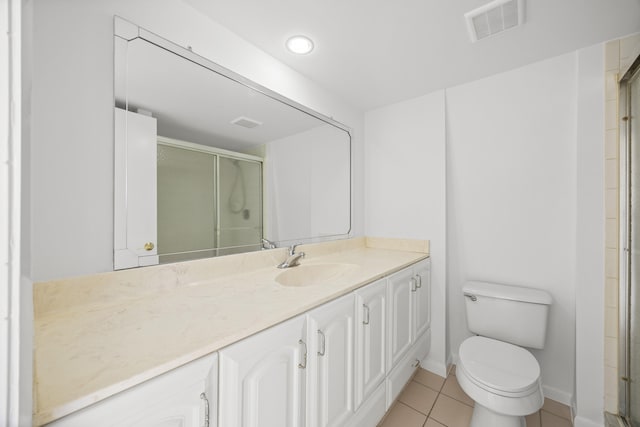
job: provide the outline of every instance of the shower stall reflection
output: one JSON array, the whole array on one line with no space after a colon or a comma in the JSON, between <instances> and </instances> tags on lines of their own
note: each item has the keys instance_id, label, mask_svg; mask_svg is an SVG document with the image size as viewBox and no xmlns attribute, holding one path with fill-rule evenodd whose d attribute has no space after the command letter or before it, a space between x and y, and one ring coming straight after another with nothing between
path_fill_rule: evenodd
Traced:
<instances>
[{"instance_id":1,"label":"shower stall reflection","mask_svg":"<svg viewBox=\"0 0 640 427\"><path fill-rule=\"evenodd\" d=\"M194 144L182 146L174 141L160 139L158 143L158 213L158 251L160 263L174 262L257 250L261 249L262 229L262 160L253 156L231 157L230 153L213 150L204 146L200 148Z\"/></svg>"}]
</instances>

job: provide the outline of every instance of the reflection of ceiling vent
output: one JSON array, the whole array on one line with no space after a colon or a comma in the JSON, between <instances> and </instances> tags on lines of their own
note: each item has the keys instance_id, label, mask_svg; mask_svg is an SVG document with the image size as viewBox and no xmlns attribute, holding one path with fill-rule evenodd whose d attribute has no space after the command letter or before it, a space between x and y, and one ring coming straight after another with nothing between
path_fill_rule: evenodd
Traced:
<instances>
[{"instance_id":1,"label":"reflection of ceiling vent","mask_svg":"<svg viewBox=\"0 0 640 427\"><path fill-rule=\"evenodd\" d=\"M495 0L487 4L465 14L466 19L469 32L472 42L474 42L511 28L515 27L524 23L524 0Z\"/></svg>"},{"instance_id":2,"label":"reflection of ceiling vent","mask_svg":"<svg viewBox=\"0 0 640 427\"><path fill-rule=\"evenodd\" d=\"M262 125L262 122L257 121L243 116L241 116L231 121L231 123L239 126L251 129L256 127Z\"/></svg>"}]
</instances>

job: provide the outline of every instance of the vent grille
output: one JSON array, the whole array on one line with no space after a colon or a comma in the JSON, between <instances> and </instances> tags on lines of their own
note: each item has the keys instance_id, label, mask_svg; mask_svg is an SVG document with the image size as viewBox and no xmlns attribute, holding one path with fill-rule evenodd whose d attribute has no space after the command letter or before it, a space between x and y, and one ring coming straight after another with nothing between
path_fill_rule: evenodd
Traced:
<instances>
[{"instance_id":1,"label":"vent grille","mask_svg":"<svg viewBox=\"0 0 640 427\"><path fill-rule=\"evenodd\" d=\"M262 122L242 116L231 121L231 123L242 127L250 129L262 125Z\"/></svg>"},{"instance_id":2,"label":"vent grille","mask_svg":"<svg viewBox=\"0 0 640 427\"><path fill-rule=\"evenodd\" d=\"M520 25L524 23L524 0L495 0L487 4L465 14L465 18L467 22L470 37L472 42L474 42Z\"/></svg>"}]
</instances>

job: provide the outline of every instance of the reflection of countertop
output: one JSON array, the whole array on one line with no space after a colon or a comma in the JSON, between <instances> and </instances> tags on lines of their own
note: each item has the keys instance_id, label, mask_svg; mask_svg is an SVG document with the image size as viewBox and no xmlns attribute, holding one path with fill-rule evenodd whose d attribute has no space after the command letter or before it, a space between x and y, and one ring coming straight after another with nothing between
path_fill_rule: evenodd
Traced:
<instances>
[{"instance_id":1,"label":"reflection of countertop","mask_svg":"<svg viewBox=\"0 0 640 427\"><path fill-rule=\"evenodd\" d=\"M35 329L34 372L34 425L44 424L217 350L389 274L428 256L428 241L364 238L301 246L297 250L307 252L302 265L321 263L345 263L357 265L319 285L300 287L286 287L276 283L275 277L284 271L274 267L286 257L285 249L281 249L123 271L34 284Z\"/></svg>"}]
</instances>

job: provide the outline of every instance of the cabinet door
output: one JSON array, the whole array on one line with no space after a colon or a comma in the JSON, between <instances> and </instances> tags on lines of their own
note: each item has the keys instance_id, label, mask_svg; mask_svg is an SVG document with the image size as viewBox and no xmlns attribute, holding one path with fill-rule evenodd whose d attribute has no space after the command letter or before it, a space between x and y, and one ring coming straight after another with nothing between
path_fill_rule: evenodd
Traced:
<instances>
[{"instance_id":1,"label":"cabinet door","mask_svg":"<svg viewBox=\"0 0 640 427\"><path fill-rule=\"evenodd\" d=\"M117 394L77 412L70 414L48 425L58 427L105 427L109 426L138 427L217 427L217 381L218 365L217 353L204 357Z\"/></svg>"},{"instance_id":2,"label":"cabinet door","mask_svg":"<svg viewBox=\"0 0 640 427\"><path fill-rule=\"evenodd\" d=\"M355 389L356 403L356 409L369 397L384 380L386 375L387 307L386 280L383 279L356 291L356 319L355 323L356 337L356 385Z\"/></svg>"},{"instance_id":3,"label":"cabinet door","mask_svg":"<svg viewBox=\"0 0 640 427\"><path fill-rule=\"evenodd\" d=\"M430 326L430 306L431 302L430 291L430 260L425 260L415 265L413 269L414 271L414 276L417 280L415 296L415 332L415 339L421 336Z\"/></svg>"},{"instance_id":4,"label":"cabinet door","mask_svg":"<svg viewBox=\"0 0 640 427\"><path fill-rule=\"evenodd\" d=\"M304 406L303 395L305 374L308 360L306 344L303 340L304 316L299 316L234 344L220 351L219 426L250 427L299 427L304 425L302 410Z\"/></svg>"},{"instance_id":5,"label":"cabinet door","mask_svg":"<svg viewBox=\"0 0 640 427\"><path fill-rule=\"evenodd\" d=\"M310 355L309 403L307 407L309 427L335 427L344 425L354 415L353 400L354 366L354 296L351 294L324 305L309 313L307 334L310 343L315 340L309 349Z\"/></svg>"},{"instance_id":6,"label":"cabinet door","mask_svg":"<svg viewBox=\"0 0 640 427\"><path fill-rule=\"evenodd\" d=\"M388 279L387 291L389 320L388 325L388 348L387 371L390 372L393 367L397 364L409 349L413 341L414 333L414 324L413 301L416 290L416 281L413 275L413 270L409 268L392 275Z\"/></svg>"}]
</instances>

